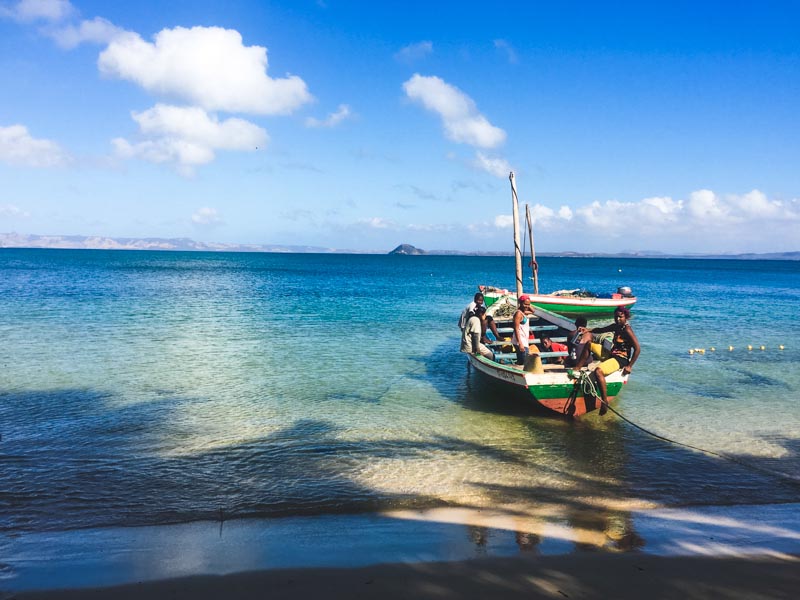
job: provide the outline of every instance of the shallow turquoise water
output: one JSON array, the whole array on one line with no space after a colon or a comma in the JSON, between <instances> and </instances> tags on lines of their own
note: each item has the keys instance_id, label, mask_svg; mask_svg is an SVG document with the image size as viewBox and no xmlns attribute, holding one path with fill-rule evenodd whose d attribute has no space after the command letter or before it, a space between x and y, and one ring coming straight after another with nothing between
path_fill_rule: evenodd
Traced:
<instances>
[{"instance_id":1,"label":"shallow turquoise water","mask_svg":"<svg viewBox=\"0 0 800 600\"><path fill-rule=\"evenodd\" d=\"M629 419L658 434L745 460L757 470L657 440L614 417L590 417L574 424L553 419L504 396L502 389L468 372L458 349L457 317L480 283L513 286L513 259L505 257L430 257L19 250L0 250L0 466L0 527L7 531L163 523L217 517L355 512L401 506L484 505L600 497L641 500L667 505L796 502L800 488L768 471L800 476L800 418L794 408L800 387L800 331L795 318L800 299L800 262L627 259L540 259L543 290L585 286L603 292L629 284L639 298L632 321L644 351L616 408ZM713 347L717 352L689 355L688 349Z\"/></svg>"}]
</instances>

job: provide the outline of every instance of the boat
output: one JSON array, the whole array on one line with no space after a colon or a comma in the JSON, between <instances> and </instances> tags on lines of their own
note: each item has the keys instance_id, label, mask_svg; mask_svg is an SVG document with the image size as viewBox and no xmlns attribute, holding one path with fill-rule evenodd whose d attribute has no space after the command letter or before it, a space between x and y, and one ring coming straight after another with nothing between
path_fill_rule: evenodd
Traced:
<instances>
[{"instance_id":1,"label":"boat","mask_svg":"<svg viewBox=\"0 0 800 600\"><path fill-rule=\"evenodd\" d=\"M633 296L629 287L619 287L615 293L605 295L597 294L583 289L561 290L546 294L527 294L533 305L555 313L571 317L582 316L589 318L608 316L612 315L616 308L621 306L631 308L638 300ZM484 296L487 308L503 296L510 295L515 299L517 298L507 290L481 284L478 289Z\"/></svg>"},{"instance_id":2,"label":"boat","mask_svg":"<svg viewBox=\"0 0 800 600\"><path fill-rule=\"evenodd\" d=\"M600 404L593 373L594 362L583 370L575 371L564 365L568 352L546 352L533 345L540 344L542 335L547 335L554 342L565 343L576 335L576 325L563 315L534 304L530 325L530 345L539 352L531 355L525 365L516 365L516 355L510 341L513 328L513 316L517 307L517 298L523 294L521 268L522 261L519 241L517 197L513 171L510 175L512 191L517 287L516 293L500 293L505 291L501 289L488 305L486 313L493 318L501 338L487 345L494 355L491 359L479 354L467 353L469 364L478 372L501 385L506 390L521 394L551 413L571 418L579 417L600 408ZM620 370L606 376L607 396L610 405L618 395L630 377Z\"/></svg>"},{"instance_id":3,"label":"boat","mask_svg":"<svg viewBox=\"0 0 800 600\"><path fill-rule=\"evenodd\" d=\"M513 315L517 305L516 297L509 294L497 299L487 310L503 338L488 345L494 354L494 359L489 359L480 355L467 354L470 365L478 372L500 383L506 390L533 401L553 414L571 418L578 417L600 408L600 400L596 397L592 362L586 370L574 371L558 361L567 357L568 352L539 352L537 360L533 354L529 362L536 363L528 368L516 364L516 355L510 341ZM542 335L547 335L554 342L565 343L577 332L574 323L563 316L539 307L534 307L534 317L531 322L531 344L540 344ZM630 376L618 371L606 376L608 404L613 403Z\"/></svg>"}]
</instances>

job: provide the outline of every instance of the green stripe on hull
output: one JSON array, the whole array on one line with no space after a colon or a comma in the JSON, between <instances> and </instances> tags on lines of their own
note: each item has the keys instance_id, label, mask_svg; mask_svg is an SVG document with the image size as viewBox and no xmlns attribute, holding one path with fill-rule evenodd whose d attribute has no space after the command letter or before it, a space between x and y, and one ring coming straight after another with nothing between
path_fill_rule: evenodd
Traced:
<instances>
[{"instance_id":1,"label":"green stripe on hull","mask_svg":"<svg viewBox=\"0 0 800 600\"><path fill-rule=\"evenodd\" d=\"M531 386L528 390L533 397L538 400L559 399L568 398L572 392L573 388L573 383L565 384L539 385ZM609 382L607 385L607 395L611 400L620 393L622 386L622 382Z\"/></svg>"},{"instance_id":2,"label":"green stripe on hull","mask_svg":"<svg viewBox=\"0 0 800 600\"><path fill-rule=\"evenodd\" d=\"M594 315L614 314L616 306L572 305L532 302L536 306L565 316ZM633 304L626 306L630 309Z\"/></svg>"}]
</instances>

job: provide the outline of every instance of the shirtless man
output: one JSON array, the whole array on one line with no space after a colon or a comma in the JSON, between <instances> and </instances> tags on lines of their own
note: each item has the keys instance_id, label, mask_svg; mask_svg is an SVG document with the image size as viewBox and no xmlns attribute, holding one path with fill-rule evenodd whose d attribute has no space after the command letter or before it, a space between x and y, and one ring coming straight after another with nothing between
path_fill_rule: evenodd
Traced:
<instances>
[{"instance_id":1,"label":"shirtless man","mask_svg":"<svg viewBox=\"0 0 800 600\"><path fill-rule=\"evenodd\" d=\"M596 343L586 344L574 368L579 369L588 364L591 354L604 360L594 371L597 381L602 403L599 412L603 416L607 411L607 388L605 376L621 369L623 374L629 375L640 353L640 346L629 322L630 312L627 307L618 307L615 311L613 324L595 329L585 329L586 333L597 334L613 332L612 347L610 351L604 351L601 344Z\"/></svg>"}]
</instances>

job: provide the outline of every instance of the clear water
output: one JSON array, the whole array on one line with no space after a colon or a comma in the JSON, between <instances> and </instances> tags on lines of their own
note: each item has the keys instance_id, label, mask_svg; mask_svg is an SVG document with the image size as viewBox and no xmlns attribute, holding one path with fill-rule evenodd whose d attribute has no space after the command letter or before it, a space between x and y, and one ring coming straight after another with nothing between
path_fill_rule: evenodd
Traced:
<instances>
[{"instance_id":1,"label":"clear water","mask_svg":"<svg viewBox=\"0 0 800 600\"><path fill-rule=\"evenodd\" d=\"M800 262L631 259L540 259L543 290L579 287L608 291L629 284L639 298L632 323L644 350L616 407L625 417L658 434L744 460L753 468L692 451L648 435L610 414L573 423L550 418L467 369L458 349L457 318L480 283L513 287L513 259L505 257L432 257L18 250L0 249L0 530L8 532L179 522L208 518L360 512L388 508L448 505L471 506L605 499L673 506L699 504L751 504L798 501L800 487L772 471L800 478L800 418L795 408L800 390L800 332L795 315L800 302ZM707 353L689 355L689 348L705 348Z\"/></svg>"}]
</instances>

